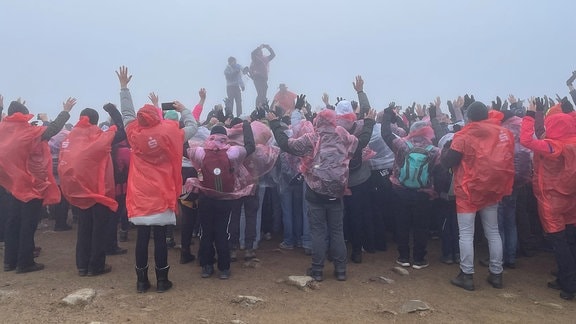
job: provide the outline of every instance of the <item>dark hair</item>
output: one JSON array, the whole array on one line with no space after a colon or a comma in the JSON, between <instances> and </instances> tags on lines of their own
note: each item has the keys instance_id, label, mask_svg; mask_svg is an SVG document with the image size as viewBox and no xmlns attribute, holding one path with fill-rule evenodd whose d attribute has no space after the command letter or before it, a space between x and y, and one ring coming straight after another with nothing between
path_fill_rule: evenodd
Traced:
<instances>
[{"instance_id":1,"label":"dark hair","mask_svg":"<svg viewBox=\"0 0 576 324\"><path fill-rule=\"evenodd\" d=\"M91 108L85 108L80 112L80 116L86 116L89 118L89 122L93 125L97 125L99 120L99 115L97 111Z\"/></svg>"}]
</instances>

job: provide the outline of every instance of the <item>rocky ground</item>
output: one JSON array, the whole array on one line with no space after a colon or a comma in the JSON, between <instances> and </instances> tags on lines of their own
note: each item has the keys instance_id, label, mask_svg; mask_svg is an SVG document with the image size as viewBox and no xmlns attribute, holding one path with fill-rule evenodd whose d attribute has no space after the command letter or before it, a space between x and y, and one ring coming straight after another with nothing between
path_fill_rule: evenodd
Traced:
<instances>
[{"instance_id":1,"label":"rocky ground","mask_svg":"<svg viewBox=\"0 0 576 324\"><path fill-rule=\"evenodd\" d=\"M554 278L549 274L554 264L553 255L541 251L535 257L518 259L518 269L504 271L505 289L494 289L486 282L487 268L477 265L475 279L476 291L470 292L452 286L448 281L459 272L457 265L446 265L439 262L440 241L430 241L430 267L420 270L408 269L408 275L394 272L396 250L364 255L363 264L349 264L347 282L338 282L331 276L332 268L326 267L324 282L306 284L306 278L288 278L293 275L303 275L310 259L299 249L289 251L277 249L279 238L263 242L257 252L258 262L237 262L232 265L232 277L228 280L219 280L217 276L207 279L200 279L200 267L196 264L178 265L179 252L176 248L169 251L170 277L174 284L173 290L162 294L152 291L140 295L135 290L134 256L135 232L130 232L129 242L121 244L130 250L127 255L107 257L107 261L113 268L111 273L95 277L78 277L75 267L75 231L54 232L43 226L37 233L36 240L42 251L37 261L46 264L46 270L33 273L0 272L0 323L89 323L93 322L116 323L376 323L388 322L409 323L518 323L573 322L575 318L575 301L564 301L558 297L558 292L546 287L546 282ZM74 305L68 304L62 299L83 288L84 299ZM487 254L485 246L480 245L477 250L479 256Z\"/></svg>"}]
</instances>

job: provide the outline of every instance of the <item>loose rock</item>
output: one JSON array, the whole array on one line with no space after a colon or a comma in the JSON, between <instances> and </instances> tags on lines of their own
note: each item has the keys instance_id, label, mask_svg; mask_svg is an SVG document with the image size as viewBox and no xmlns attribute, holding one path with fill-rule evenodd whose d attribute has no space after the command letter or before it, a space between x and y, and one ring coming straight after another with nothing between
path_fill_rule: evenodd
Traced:
<instances>
[{"instance_id":1,"label":"loose rock","mask_svg":"<svg viewBox=\"0 0 576 324\"><path fill-rule=\"evenodd\" d=\"M430 309L429 305L426 303L419 300L410 300L402 306L400 312L405 314L408 313L412 313L418 311L425 311Z\"/></svg>"},{"instance_id":2,"label":"loose rock","mask_svg":"<svg viewBox=\"0 0 576 324\"><path fill-rule=\"evenodd\" d=\"M243 305L241 306L246 306L250 307L262 302L264 302L264 300L260 298L253 296L249 296L239 295L233 299L232 302L235 303Z\"/></svg>"},{"instance_id":3,"label":"loose rock","mask_svg":"<svg viewBox=\"0 0 576 324\"><path fill-rule=\"evenodd\" d=\"M85 288L78 290L67 296L63 299L62 300L63 303L67 305L85 305L89 303L93 300L96 295L96 291L94 289L90 288Z\"/></svg>"},{"instance_id":4,"label":"loose rock","mask_svg":"<svg viewBox=\"0 0 576 324\"><path fill-rule=\"evenodd\" d=\"M309 276L289 276L287 282L287 284L295 286L301 289L303 289L310 286L309 285L315 280L311 277Z\"/></svg>"},{"instance_id":5,"label":"loose rock","mask_svg":"<svg viewBox=\"0 0 576 324\"><path fill-rule=\"evenodd\" d=\"M403 276L408 276L409 274L408 270L407 270L402 267L394 267L392 270L396 273Z\"/></svg>"}]
</instances>

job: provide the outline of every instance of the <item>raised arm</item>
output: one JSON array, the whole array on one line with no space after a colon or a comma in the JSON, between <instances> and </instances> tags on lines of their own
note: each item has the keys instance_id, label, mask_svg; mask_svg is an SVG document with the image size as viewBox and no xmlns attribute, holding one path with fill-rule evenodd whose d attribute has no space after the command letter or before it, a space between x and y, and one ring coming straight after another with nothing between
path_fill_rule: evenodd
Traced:
<instances>
[{"instance_id":1,"label":"raised arm","mask_svg":"<svg viewBox=\"0 0 576 324\"><path fill-rule=\"evenodd\" d=\"M269 54L266 58L267 58L268 62L275 58L276 55L273 49L267 44L261 44L262 48L266 48L268 50Z\"/></svg>"},{"instance_id":2,"label":"raised arm","mask_svg":"<svg viewBox=\"0 0 576 324\"><path fill-rule=\"evenodd\" d=\"M53 122L49 124L44 132L41 137L42 141L47 141L54 136L60 132L70 117L69 113L73 107L76 103L76 99L69 97L63 104L63 109Z\"/></svg>"},{"instance_id":3,"label":"raised arm","mask_svg":"<svg viewBox=\"0 0 576 324\"><path fill-rule=\"evenodd\" d=\"M184 125L184 141L187 141L195 135L198 129L198 124L192 115L189 109L186 108L183 104L178 101L174 101L173 105L176 111L181 114L181 120Z\"/></svg>"},{"instance_id":4,"label":"raised arm","mask_svg":"<svg viewBox=\"0 0 576 324\"><path fill-rule=\"evenodd\" d=\"M205 88L201 88L199 91L199 95L200 99L196 106L194 108L192 112L192 114L195 120L198 121L200 120L201 113L202 113L206 98L206 92Z\"/></svg>"},{"instance_id":5,"label":"raised arm","mask_svg":"<svg viewBox=\"0 0 576 324\"><path fill-rule=\"evenodd\" d=\"M121 89L120 96L121 101L120 103L123 120L125 126L136 119L136 115L133 103L130 92L128 88L128 84L133 76L128 74L128 70L126 66L121 66L118 71L116 71L120 84Z\"/></svg>"},{"instance_id":6,"label":"raised arm","mask_svg":"<svg viewBox=\"0 0 576 324\"><path fill-rule=\"evenodd\" d=\"M123 120L122 116L115 105L111 103L105 104L103 108L110 116L113 124L117 127L117 131L113 140L112 145L116 144L126 139L126 135L124 127Z\"/></svg>"}]
</instances>

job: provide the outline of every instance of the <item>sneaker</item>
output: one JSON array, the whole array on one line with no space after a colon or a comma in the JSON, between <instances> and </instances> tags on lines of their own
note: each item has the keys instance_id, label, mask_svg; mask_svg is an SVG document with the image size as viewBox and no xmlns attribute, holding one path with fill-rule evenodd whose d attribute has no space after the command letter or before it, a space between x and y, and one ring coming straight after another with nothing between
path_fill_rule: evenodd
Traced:
<instances>
[{"instance_id":1,"label":"sneaker","mask_svg":"<svg viewBox=\"0 0 576 324\"><path fill-rule=\"evenodd\" d=\"M202 265L202 270L201 277L204 278L208 278L212 276L214 272L214 268L213 265L204 265L203 267Z\"/></svg>"},{"instance_id":2,"label":"sneaker","mask_svg":"<svg viewBox=\"0 0 576 324\"><path fill-rule=\"evenodd\" d=\"M16 266L15 265L5 264L4 265L4 271L7 272L12 271L16 269Z\"/></svg>"},{"instance_id":3,"label":"sneaker","mask_svg":"<svg viewBox=\"0 0 576 324\"><path fill-rule=\"evenodd\" d=\"M398 258L396 261L396 263L403 267L410 267L411 265L409 259L405 258Z\"/></svg>"},{"instance_id":4,"label":"sneaker","mask_svg":"<svg viewBox=\"0 0 576 324\"><path fill-rule=\"evenodd\" d=\"M449 265L454 264L454 260L452 256L442 256L440 260L442 263L447 264Z\"/></svg>"},{"instance_id":5,"label":"sneaker","mask_svg":"<svg viewBox=\"0 0 576 324\"><path fill-rule=\"evenodd\" d=\"M294 246L293 245L289 245L284 242L282 242L279 244L279 248L285 250L293 250L294 248Z\"/></svg>"},{"instance_id":6,"label":"sneaker","mask_svg":"<svg viewBox=\"0 0 576 324\"><path fill-rule=\"evenodd\" d=\"M414 261L412 265L412 268L417 269L421 269L425 268L429 266L429 264L426 260L423 260L419 261Z\"/></svg>"},{"instance_id":7,"label":"sneaker","mask_svg":"<svg viewBox=\"0 0 576 324\"><path fill-rule=\"evenodd\" d=\"M105 264L103 268L95 271L93 270L88 270L87 275L88 276L96 276L104 274L111 272L112 268L110 265L106 264Z\"/></svg>"},{"instance_id":8,"label":"sneaker","mask_svg":"<svg viewBox=\"0 0 576 324\"><path fill-rule=\"evenodd\" d=\"M185 252L185 251L180 253L180 258L179 263L182 264L186 264L194 261L196 257L192 254L189 252Z\"/></svg>"},{"instance_id":9,"label":"sneaker","mask_svg":"<svg viewBox=\"0 0 576 324\"><path fill-rule=\"evenodd\" d=\"M33 263L32 265L22 268L23 267L19 267L16 269L16 273L19 273L17 274L32 272L42 270L44 269L44 264L38 263Z\"/></svg>"},{"instance_id":10,"label":"sneaker","mask_svg":"<svg viewBox=\"0 0 576 324\"><path fill-rule=\"evenodd\" d=\"M121 248L117 246L116 248L111 251L106 252L107 257L108 256L121 255L126 254L128 250L126 249Z\"/></svg>"},{"instance_id":11,"label":"sneaker","mask_svg":"<svg viewBox=\"0 0 576 324\"><path fill-rule=\"evenodd\" d=\"M229 278L231 274L230 269L226 269L228 270L224 270L220 271L219 275L219 279L224 280L229 279Z\"/></svg>"},{"instance_id":12,"label":"sneaker","mask_svg":"<svg viewBox=\"0 0 576 324\"><path fill-rule=\"evenodd\" d=\"M256 256L256 254L254 250L252 249L247 249L249 250L245 250L244 256L244 260L247 261L254 259Z\"/></svg>"},{"instance_id":13,"label":"sneaker","mask_svg":"<svg viewBox=\"0 0 576 324\"><path fill-rule=\"evenodd\" d=\"M322 270L313 270L312 268L308 268L306 272L307 275L311 277L316 281L320 282L323 281L323 274Z\"/></svg>"}]
</instances>

